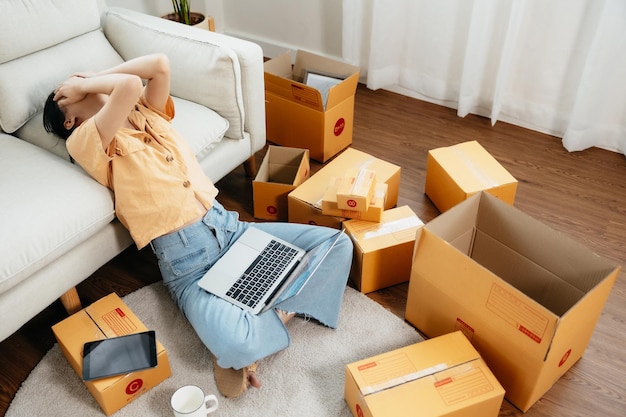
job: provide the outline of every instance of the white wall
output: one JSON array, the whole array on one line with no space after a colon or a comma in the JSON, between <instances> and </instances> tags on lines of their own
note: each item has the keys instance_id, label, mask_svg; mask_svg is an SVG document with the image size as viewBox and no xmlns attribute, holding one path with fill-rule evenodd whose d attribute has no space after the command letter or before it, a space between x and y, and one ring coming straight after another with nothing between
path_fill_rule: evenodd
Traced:
<instances>
[{"instance_id":1,"label":"white wall","mask_svg":"<svg viewBox=\"0 0 626 417\"><path fill-rule=\"evenodd\" d=\"M191 0L192 11L199 11L214 17L217 31L253 41L262 46L265 56L272 57L288 49L295 50L300 49L335 58L341 58L342 30L342 2L338 0ZM124 7L157 16L162 16L172 11L171 0L106 0L107 5Z\"/></svg>"}]
</instances>

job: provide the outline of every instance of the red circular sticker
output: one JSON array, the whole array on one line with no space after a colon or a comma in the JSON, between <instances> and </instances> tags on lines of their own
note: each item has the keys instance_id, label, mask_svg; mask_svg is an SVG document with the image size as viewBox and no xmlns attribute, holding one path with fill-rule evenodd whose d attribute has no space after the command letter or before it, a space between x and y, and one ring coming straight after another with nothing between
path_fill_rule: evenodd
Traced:
<instances>
[{"instance_id":1,"label":"red circular sticker","mask_svg":"<svg viewBox=\"0 0 626 417\"><path fill-rule=\"evenodd\" d=\"M558 367L561 367L568 359L571 354L571 349L569 349L563 356L560 361Z\"/></svg>"},{"instance_id":2,"label":"red circular sticker","mask_svg":"<svg viewBox=\"0 0 626 417\"><path fill-rule=\"evenodd\" d=\"M348 206L353 208L357 206L357 202L355 200L351 199L350 198L347 202L347 204Z\"/></svg>"},{"instance_id":3,"label":"red circular sticker","mask_svg":"<svg viewBox=\"0 0 626 417\"><path fill-rule=\"evenodd\" d=\"M357 416L360 417L364 417L364 414L362 409L359 404L356 404L356 408Z\"/></svg>"},{"instance_id":4,"label":"red circular sticker","mask_svg":"<svg viewBox=\"0 0 626 417\"><path fill-rule=\"evenodd\" d=\"M266 209L268 213L272 215L276 215L278 211L276 207L274 206L268 206Z\"/></svg>"},{"instance_id":5,"label":"red circular sticker","mask_svg":"<svg viewBox=\"0 0 626 417\"><path fill-rule=\"evenodd\" d=\"M125 392L129 395L135 394L136 392L140 390L143 385L143 380L141 379L136 379L132 381L131 381L126 388Z\"/></svg>"},{"instance_id":6,"label":"red circular sticker","mask_svg":"<svg viewBox=\"0 0 626 417\"><path fill-rule=\"evenodd\" d=\"M335 124L334 129L334 135L336 136L340 136L342 133L345 127L345 122L344 118L339 118Z\"/></svg>"}]
</instances>

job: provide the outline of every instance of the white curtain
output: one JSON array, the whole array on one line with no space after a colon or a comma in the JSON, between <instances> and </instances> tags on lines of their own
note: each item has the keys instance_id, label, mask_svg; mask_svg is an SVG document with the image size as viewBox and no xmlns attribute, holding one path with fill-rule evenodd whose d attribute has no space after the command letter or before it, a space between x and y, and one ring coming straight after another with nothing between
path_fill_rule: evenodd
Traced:
<instances>
[{"instance_id":1,"label":"white curtain","mask_svg":"<svg viewBox=\"0 0 626 417\"><path fill-rule=\"evenodd\" d=\"M370 89L385 88L457 109L461 118L470 113L490 117L492 125L501 120L560 137L568 151L582 150L594 146L626 154L626 0L343 0L343 59L360 67Z\"/></svg>"}]
</instances>

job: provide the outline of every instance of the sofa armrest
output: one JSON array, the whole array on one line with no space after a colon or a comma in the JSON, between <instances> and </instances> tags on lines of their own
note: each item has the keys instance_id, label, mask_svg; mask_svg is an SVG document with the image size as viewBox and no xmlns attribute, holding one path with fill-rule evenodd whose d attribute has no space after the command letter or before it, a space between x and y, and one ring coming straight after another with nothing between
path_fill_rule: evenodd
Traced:
<instances>
[{"instance_id":1,"label":"sofa armrest","mask_svg":"<svg viewBox=\"0 0 626 417\"><path fill-rule=\"evenodd\" d=\"M102 27L105 35L124 60L156 52L163 52L169 56L172 68L172 95L186 99L206 106L217 112L229 121L230 126L226 136L230 138L239 139L244 138L244 131L249 134L251 141L251 154L261 149L265 144L265 115L263 53L259 46L251 42L170 21L165 19L121 8L111 7L103 14Z\"/></svg>"}]
</instances>

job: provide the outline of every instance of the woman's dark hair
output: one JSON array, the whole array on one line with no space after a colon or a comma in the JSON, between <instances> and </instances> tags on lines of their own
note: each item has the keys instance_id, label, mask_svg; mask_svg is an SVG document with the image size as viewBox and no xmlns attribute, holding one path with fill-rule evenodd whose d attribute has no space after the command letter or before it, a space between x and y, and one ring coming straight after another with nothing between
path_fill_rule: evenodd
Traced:
<instances>
[{"instance_id":1,"label":"woman's dark hair","mask_svg":"<svg viewBox=\"0 0 626 417\"><path fill-rule=\"evenodd\" d=\"M64 127L65 115L61 110L54 98L54 90L48 97L44 105L43 122L44 127L47 132L55 134L65 140L70 136L74 129L74 126L72 129L68 130Z\"/></svg>"}]
</instances>

